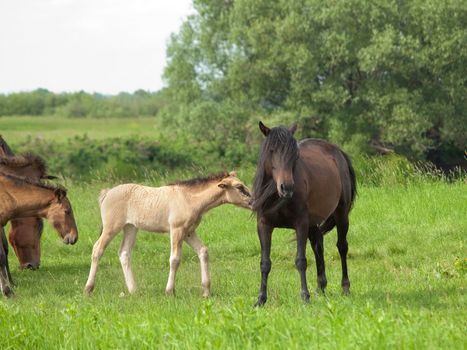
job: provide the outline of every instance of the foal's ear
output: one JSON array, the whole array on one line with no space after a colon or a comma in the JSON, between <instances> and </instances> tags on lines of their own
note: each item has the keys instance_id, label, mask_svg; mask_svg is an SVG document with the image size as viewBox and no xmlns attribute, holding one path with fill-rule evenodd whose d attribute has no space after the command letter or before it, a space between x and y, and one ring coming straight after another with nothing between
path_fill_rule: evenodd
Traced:
<instances>
[{"instance_id":1,"label":"foal's ear","mask_svg":"<svg viewBox=\"0 0 467 350\"><path fill-rule=\"evenodd\" d=\"M294 122L290 128L289 127L289 131L293 134L292 135L296 132L298 124L297 122Z\"/></svg>"},{"instance_id":2,"label":"foal's ear","mask_svg":"<svg viewBox=\"0 0 467 350\"><path fill-rule=\"evenodd\" d=\"M237 175L235 171L231 171L230 173L229 171L229 176L236 177L237 177Z\"/></svg>"},{"instance_id":3,"label":"foal's ear","mask_svg":"<svg viewBox=\"0 0 467 350\"><path fill-rule=\"evenodd\" d=\"M269 128L266 126L260 121L259 122L259 127L261 131L264 135L264 136L268 136L270 132L270 128Z\"/></svg>"}]
</instances>

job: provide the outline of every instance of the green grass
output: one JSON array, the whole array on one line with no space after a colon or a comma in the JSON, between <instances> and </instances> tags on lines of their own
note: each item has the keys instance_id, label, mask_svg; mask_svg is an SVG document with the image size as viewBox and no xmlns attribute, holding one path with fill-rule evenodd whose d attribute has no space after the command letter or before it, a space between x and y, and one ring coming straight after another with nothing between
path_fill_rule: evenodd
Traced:
<instances>
[{"instance_id":1,"label":"green grass","mask_svg":"<svg viewBox=\"0 0 467 350\"><path fill-rule=\"evenodd\" d=\"M158 134L158 129L156 123L155 118L102 118L96 119L88 118L82 119L51 117L0 117L0 134L6 139L8 143L14 144L32 138L41 138L59 141L63 141L74 136L81 136L85 134L90 138L99 139L106 138L110 136L114 137L134 135L153 137Z\"/></svg>"},{"instance_id":2,"label":"green grass","mask_svg":"<svg viewBox=\"0 0 467 350\"><path fill-rule=\"evenodd\" d=\"M327 295L313 294L309 305L301 302L299 276L294 265L296 249L292 231L276 230L273 235L272 268L269 280L269 300L264 308L254 309L260 281L260 250L254 220L248 211L230 206L217 208L207 214L199 227L199 235L209 248L212 279L212 298L203 301L198 258L186 245L177 277L176 297L170 298L164 294L169 268L169 236L139 232L133 256L133 265L138 291L133 297L127 294L117 253L121 236L111 243L100 264L93 297L85 297L82 292L88 274L92 247L99 234L100 220L97 201L99 189L110 186L103 175L100 180L88 183L67 182L69 197L73 205L80 236L76 246L65 246L50 226L46 225L42 240L42 264L38 271L20 271L14 254L10 251L10 266L16 284L16 297L10 300L0 298L0 349L81 349L230 348L299 349L308 348L331 349L461 349L467 347L466 276L467 265L465 204L467 200L467 186L462 180L450 183L417 177L406 181L405 186L394 184L399 181L378 181L388 186L361 186L351 218L349 237L349 274L351 282L351 296L341 296L340 287L341 269L334 230L325 237L325 256L328 284ZM157 133L154 119L63 119L50 117L0 118L0 132L11 145L37 137L61 140L87 133L90 139L138 134L151 137ZM309 290L315 290L316 270L312 251L307 246ZM146 184L153 185L173 179L174 173L162 177L144 176ZM249 183L251 170L237 169L241 178Z\"/></svg>"},{"instance_id":3,"label":"green grass","mask_svg":"<svg viewBox=\"0 0 467 350\"><path fill-rule=\"evenodd\" d=\"M313 348L334 349L363 348L367 349L396 348L460 349L466 346L466 297L465 252L467 225L465 218L466 188L464 183L448 184L442 182L407 186L362 187L351 217L349 237L349 272L352 285L349 298L340 294L340 259L335 245L336 235L334 230L325 237L325 257L328 280L327 295L313 294L309 304L303 304L299 295L299 276L294 266L295 242L290 242L292 231L276 230L273 235L272 258L273 264L269 282L269 300L264 308L254 309L260 278L259 265L260 253L255 224L248 211L230 206L217 208L207 214L199 229L199 235L209 248L212 279L212 298L203 301L198 258L188 247L184 246L182 262L177 276L176 297L165 297L164 290L168 273L169 241L167 236L140 232L132 261L139 292L132 296L127 295L117 253L121 238L117 236L104 255L97 276L95 293L89 299L81 294L88 274L92 245L97 238L100 224L96 197L103 183L69 185L69 196L73 204L80 235L77 246L64 246L51 227L47 226L43 236L42 267L37 271L19 271L14 256L9 256L13 275L18 286L14 300L0 300L0 325L3 349L69 348L73 349L120 348ZM315 290L315 266L312 252L308 247L309 288Z\"/></svg>"}]
</instances>

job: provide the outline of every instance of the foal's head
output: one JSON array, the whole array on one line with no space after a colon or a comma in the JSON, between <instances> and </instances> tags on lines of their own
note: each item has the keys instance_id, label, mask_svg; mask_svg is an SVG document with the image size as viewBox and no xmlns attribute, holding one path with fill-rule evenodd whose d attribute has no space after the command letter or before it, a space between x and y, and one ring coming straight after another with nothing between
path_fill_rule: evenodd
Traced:
<instances>
[{"instance_id":1,"label":"foal's head","mask_svg":"<svg viewBox=\"0 0 467 350\"><path fill-rule=\"evenodd\" d=\"M261 149L255 181L255 191L261 190L264 186L264 181L271 176L276 186L277 194L282 198L291 198L294 190L294 185L293 172L296 161L299 156L297 141L294 139L293 135L297 127L296 123L289 128L283 127L277 127L270 129L261 122L259 122L259 128L266 138L264 140Z\"/></svg>"},{"instance_id":2,"label":"foal's head","mask_svg":"<svg viewBox=\"0 0 467 350\"><path fill-rule=\"evenodd\" d=\"M71 205L66 195L66 191L62 188L58 188L54 190L54 197L51 202L46 215L47 219L59 233L63 239L64 244L75 244L78 238L78 233Z\"/></svg>"},{"instance_id":3,"label":"foal's head","mask_svg":"<svg viewBox=\"0 0 467 350\"><path fill-rule=\"evenodd\" d=\"M250 191L246 185L239 179L237 177L236 173L232 171L225 177L218 182L217 186L223 190L223 195L226 203L230 203L241 207L251 209L252 201L252 196Z\"/></svg>"}]
</instances>

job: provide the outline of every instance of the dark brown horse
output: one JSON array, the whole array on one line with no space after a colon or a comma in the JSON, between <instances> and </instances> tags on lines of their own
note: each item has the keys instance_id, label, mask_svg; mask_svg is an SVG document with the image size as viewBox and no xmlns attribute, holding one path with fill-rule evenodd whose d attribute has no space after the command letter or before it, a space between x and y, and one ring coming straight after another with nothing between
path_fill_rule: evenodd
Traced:
<instances>
[{"instance_id":1,"label":"dark brown horse","mask_svg":"<svg viewBox=\"0 0 467 350\"><path fill-rule=\"evenodd\" d=\"M2 173L0 173L0 230L4 238L3 226L9 221L17 218L37 217L46 218L59 233L66 244L74 244L78 238L78 233L70 202L66 196L66 190L60 187L52 186ZM5 296L12 296L11 283L11 278L7 262L7 257L6 253L7 245L5 238L0 245L0 288Z\"/></svg>"},{"instance_id":2,"label":"dark brown horse","mask_svg":"<svg viewBox=\"0 0 467 350\"><path fill-rule=\"evenodd\" d=\"M257 227L261 248L261 273L262 277L260 291L256 306L262 306L267 300L267 281L271 266L270 253L272 232L275 227L296 229L297 251L295 264L301 276L301 295L303 300L308 301L310 297L306 279L307 262L306 257L306 244L309 240L315 256L317 271L318 288L324 292L327 283L323 251L323 235L336 226L338 235L337 245L342 265L342 287L345 294L349 293L350 283L348 278L346 257L348 249L347 236L349 221L348 217L356 195L356 183L355 174L349 157L335 145L319 139L305 139L297 143L293 136L297 126L269 128L260 122L258 127L266 137L262 144L254 184L254 198L253 209L257 216Z\"/></svg>"},{"instance_id":3,"label":"dark brown horse","mask_svg":"<svg viewBox=\"0 0 467 350\"><path fill-rule=\"evenodd\" d=\"M21 268L29 268L34 269L39 268L41 251L40 242L43 226L42 218L23 218L10 221L11 227L8 237L19 261ZM56 178L47 174L47 169L44 161L38 156L31 154L15 157L12 151L4 139L0 135L0 172L32 180L49 179Z\"/></svg>"}]
</instances>

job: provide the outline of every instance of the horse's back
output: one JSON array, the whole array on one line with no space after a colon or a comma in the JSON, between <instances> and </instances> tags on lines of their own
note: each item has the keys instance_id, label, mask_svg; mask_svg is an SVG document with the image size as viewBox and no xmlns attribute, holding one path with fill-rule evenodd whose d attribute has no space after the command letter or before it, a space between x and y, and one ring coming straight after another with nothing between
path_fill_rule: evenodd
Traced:
<instances>
[{"instance_id":1,"label":"horse's back","mask_svg":"<svg viewBox=\"0 0 467 350\"><path fill-rule=\"evenodd\" d=\"M101 214L103 223L115 221L118 226L129 224L133 225L138 228L150 231L165 232L168 230L168 217L170 209L169 206L170 203L169 196L170 189L166 186L160 187L152 187L136 184L122 184L111 189L106 192L101 204Z\"/></svg>"},{"instance_id":2,"label":"horse's back","mask_svg":"<svg viewBox=\"0 0 467 350\"><path fill-rule=\"evenodd\" d=\"M299 147L301 164L304 180L307 185L308 202L311 221L315 224L319 224L330 216L336 209L344 194L344 186L347 186L343 170L343 164L346 164L346 160L341 150L336 146L326 141L318 139L305 139L299 142Z\"/></svg>"}]
</instances>

